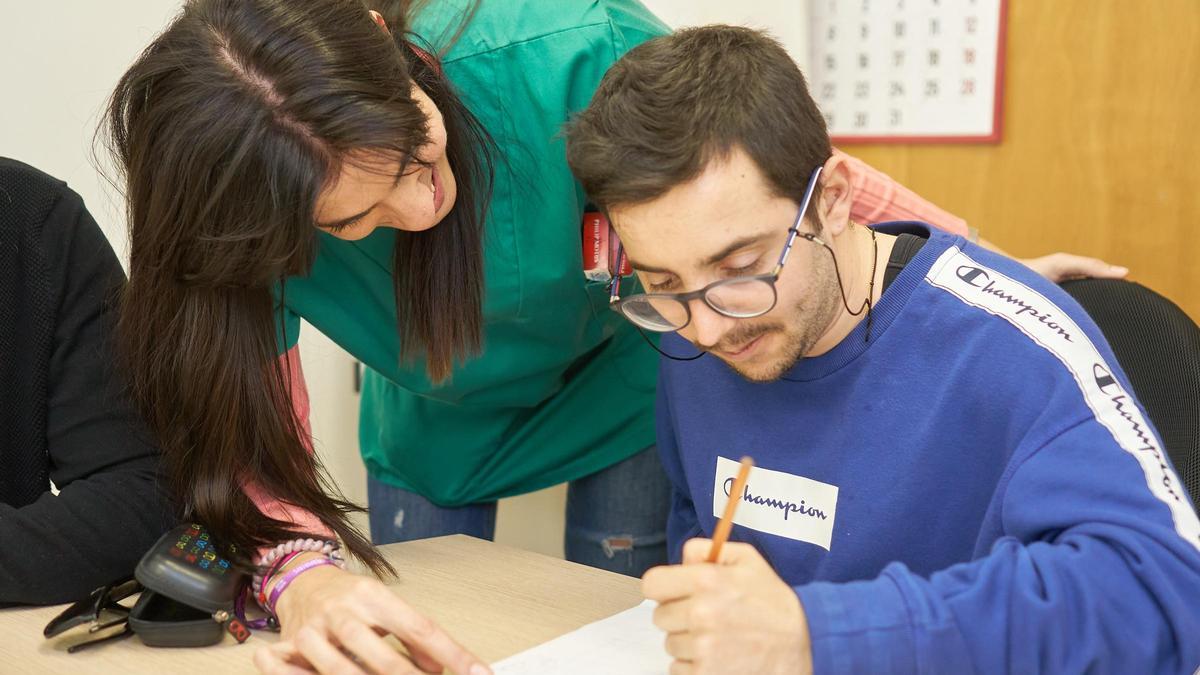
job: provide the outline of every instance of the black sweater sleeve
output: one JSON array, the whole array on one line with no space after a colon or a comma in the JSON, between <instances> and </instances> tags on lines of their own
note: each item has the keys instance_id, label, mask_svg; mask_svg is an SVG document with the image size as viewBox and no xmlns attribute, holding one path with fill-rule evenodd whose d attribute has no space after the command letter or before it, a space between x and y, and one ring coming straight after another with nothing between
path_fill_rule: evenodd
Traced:
<instances>
[{"instance_id":1,"label":"black sweater sleeve","mask_svg":"<svg viewBox=\"0 0 1200 675\"><path fill-rule=\"evenodd\" d=\"M172 523L171 509L160 488L158 451L148 440L117 377L113 355L114 303L124 276L114 252L78 196L63 185L62 194L44 222L42 240L47 263L56 320L48 380L47 441L51 478L61 492L56 496L48 492L23 509L0 504L0 602L44 604L77 600L99 585L131 574L139 558Z\"/></svg>"}]
</instances>

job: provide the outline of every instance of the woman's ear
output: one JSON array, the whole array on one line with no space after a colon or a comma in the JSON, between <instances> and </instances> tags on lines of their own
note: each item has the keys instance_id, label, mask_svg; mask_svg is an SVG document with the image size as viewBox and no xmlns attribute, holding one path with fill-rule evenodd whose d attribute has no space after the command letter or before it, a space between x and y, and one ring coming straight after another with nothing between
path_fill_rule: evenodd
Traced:
<instances>
[{"instance_id":1,"label":"woman's ear","mask_svg":"<svg viewBox=\"0 0 1200 675\"><path fill-rule=\"evenodd\" d=\"M373 10L369 10L370 15L377 25L390 35L390 31L384 18L378 11Z\"/></svg>"},{"instance_id":2,"label":"woman's ear","mask_svg":"<svg viewBox=\"0 0 1200 675\"><path fill-rule=\"evenodd\" d=\"M823 227L829 230L831 235L837 236L848 226L853 198L853 191L849 167L844 155L835 151L824 165L821 175L821 192L817 207Z\"/></svg>"}]
</instances>

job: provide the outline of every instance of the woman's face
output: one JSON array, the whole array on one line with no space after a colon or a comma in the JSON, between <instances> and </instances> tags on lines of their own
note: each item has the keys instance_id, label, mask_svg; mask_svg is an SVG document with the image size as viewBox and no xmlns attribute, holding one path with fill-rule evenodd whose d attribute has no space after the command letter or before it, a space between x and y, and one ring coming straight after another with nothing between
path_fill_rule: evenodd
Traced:
<instances>
[{"instance_id":1,"label":"woman's face","mask_svg":"<svg viewBox=\"0 0 1200 675\"><path fill-rule=\"evenodd\" d=\"M410 231L423 231L437 225L455 205L456 183L446 155L447 136L442 115L427 94L414 84L411 94L428 118L428 143L417 150L416 156L423 164L412 162L401 176L399 163L393 159L363 151L343 164L341 172L334 183L322 190L317 202L316 213L317 227L342 240L357 240L366 237L378 227L389 227Z\"/></svg>"}]
</instances>

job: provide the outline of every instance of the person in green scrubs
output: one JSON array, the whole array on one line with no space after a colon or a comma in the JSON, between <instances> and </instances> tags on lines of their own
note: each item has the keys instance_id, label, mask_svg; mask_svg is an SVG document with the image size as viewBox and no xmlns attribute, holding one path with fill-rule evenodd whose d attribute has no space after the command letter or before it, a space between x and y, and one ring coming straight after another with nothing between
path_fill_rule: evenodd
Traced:
<instances>
[{"instance_id":1,"label":"person in green scrubs","mask_svg":"<svg viewBox=\"0 0 1200 675\"><path fill-rule=\"evenodd\" d=\"M572 113L584 109L603 74L628 48L669 30L635 0L540 2L490 1L478 3L444 1L427 4L415 15L414 40L439 56L438 65L500 149L489 212L484 225L483 353L456 365L448 381L432 382L423 363L401 360L391 264L398 229L367 223L322 236L315 263L307 274L285 280L286 347L295 345L302 317L366 364L360 416L360 447L369 473L371 540L382 543L456 533L492 538L497 500L569 481L565 545L567 559L633 575L666 561L664 525L670 494L654 451L653 401L658 355L608 307L606 287L583 280L580 235L586 198L566 167L562 126ZM330 222L369 206L372 195L328 212Z\"/></svg>"}]
</instances>

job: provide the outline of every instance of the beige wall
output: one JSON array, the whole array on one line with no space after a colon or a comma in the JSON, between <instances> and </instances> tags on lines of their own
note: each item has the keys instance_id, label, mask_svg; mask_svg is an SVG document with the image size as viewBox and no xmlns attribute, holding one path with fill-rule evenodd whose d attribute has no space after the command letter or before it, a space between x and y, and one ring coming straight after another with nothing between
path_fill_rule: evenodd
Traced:
<instances>
[{"instance_id":1,"label":"beige wall","mask_svg":"<svg viewBox=\"0 0 1200 675\"><path fill-rule=\"evenodd\" d=\"M92 140L103 105L122 72L181 5L180 0L121 0L117 2L94 2L90 0L64 0L53 2L23 2L19 0L0 0L0 145L0 155L24 161L68 182L81 196L123 260L126 252L122 199L105 181L92 160Z\"/></svg>"},{"instance_id":2,"label":"beige wall","mask_svg":"<svg viewBox=\"0 0 1200 675\"><path fill-rule=\"evenodd\" d=\"M1111 0L1009 0L1003 141L999 145L941 146L891 145L843 147L978 227L985 236L1018 257L1063 250L1096 256L1131 268L1131 277L1171 298L1195 319L1200 319L1200 242L1200 137L1194 125L1200 100L1200 3L1195 0L1158 0L1142 3Z\"/></svg>"}]
</instances>

